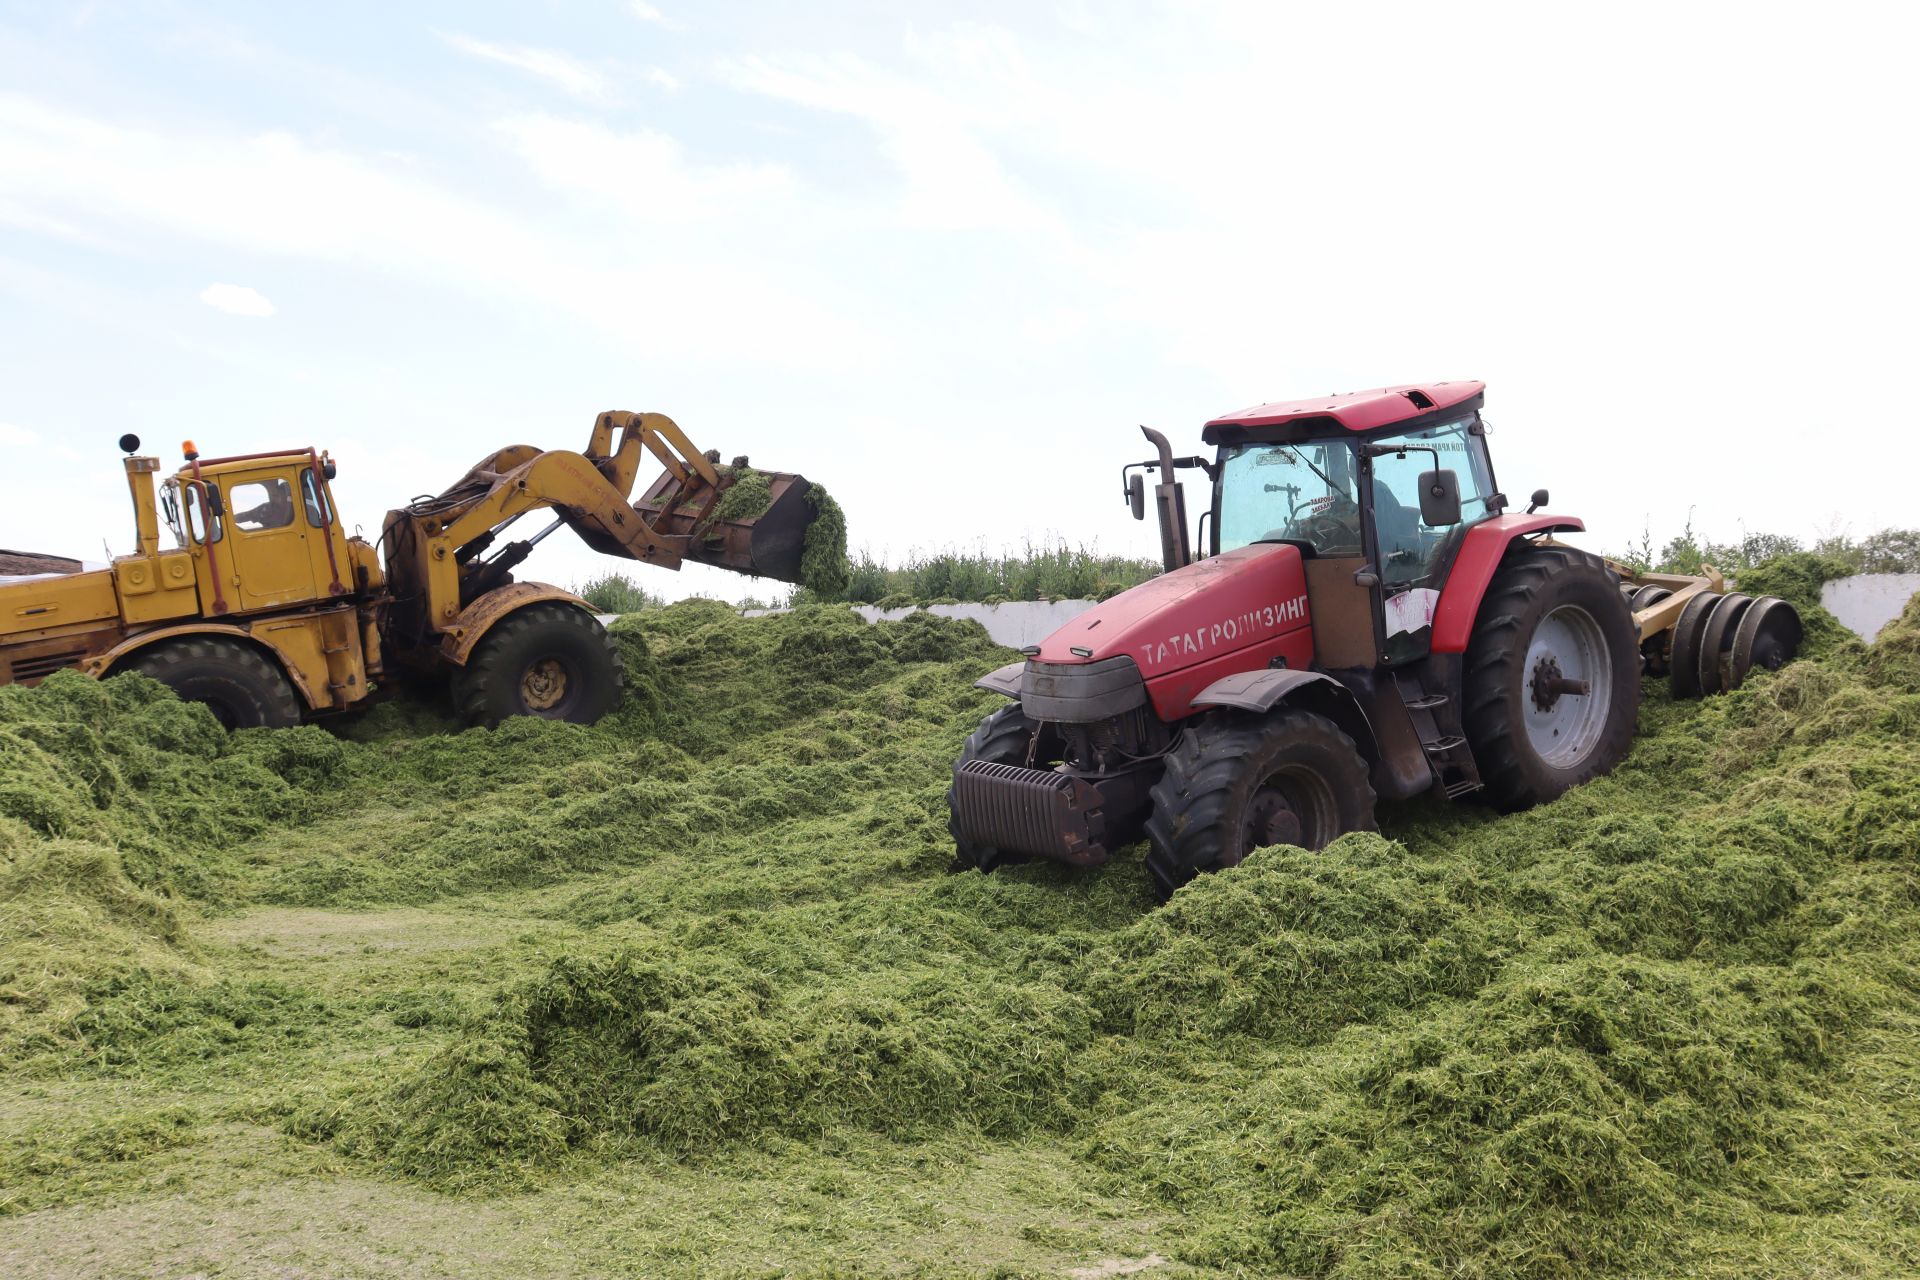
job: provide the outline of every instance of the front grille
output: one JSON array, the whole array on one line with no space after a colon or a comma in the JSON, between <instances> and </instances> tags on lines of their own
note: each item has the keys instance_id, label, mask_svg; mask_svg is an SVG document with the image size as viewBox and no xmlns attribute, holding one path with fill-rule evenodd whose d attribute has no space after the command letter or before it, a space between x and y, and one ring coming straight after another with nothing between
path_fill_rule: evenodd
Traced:
<instances>
[{"instance_id":1,"label":"front grille","mask_svg":"<svg viewBox=\"0 0 1920 1280\"><path fill-rule=\"evenodd\" d=\"M40 679L54 671L77 665L86 655L84 648L70 651L38 655L31 657L15 659L11 665L11 678L17 682Z\"/></svg>"}]
</instances>

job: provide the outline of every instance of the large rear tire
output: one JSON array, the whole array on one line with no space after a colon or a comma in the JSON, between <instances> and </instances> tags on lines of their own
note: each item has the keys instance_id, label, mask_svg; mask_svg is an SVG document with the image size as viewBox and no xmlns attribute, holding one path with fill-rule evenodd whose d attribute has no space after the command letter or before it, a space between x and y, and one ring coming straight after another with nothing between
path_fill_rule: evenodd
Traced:
<instances>
[{"instance_id":1,"label":"large rear tire","mask_svg":"<svg viewBox=\"0 0 1920 1280\"><path fill-rule=\"evenodd\" d=\"M205 704L227 729L288 727L300 722L302 706L289 680L279 668L251 646L227 638L214 636L169 640L138 651L121 669L138 671L170 687L181 699Z\"/></svg>"},{"instance_id":2,"label":"large rear tire","mask_svg":"<svg viewBox=\"0 0 1920 1280\"><path fill-rule=\"evenodd\" d=\"M1465 730L1489 798L1502 809L1518 810L1546 801L1611 770L1627 754L1636 727L1641 665L1634 623L1614 575L1598 558L1565 547L1526 547L1510 551L1490 585L1468 646L1464 676Z\"/></svg>"},{"instance_id":3,"label":"large rear tire","mask_svg":"<svg viewBox=\"0 0 1920 1280\"><path fill-rule=\"evenodd\" d=\"M528 715L590 725L618 705L622 689L622 663L617 650L599 621L577 606L555 600L526 605L499 622L483 637L466 664L453 677L453 699L460 716L470 724L492 726L511 716Z\"/></svg>"},{"instance_id":4,"label":"large rear tire","mask_svg":"<svg viewBox=\"0 0 1920 1280\"><path fill-rule=\"evenodd\" d=\"M955 766L974 760L1046 768L1059 758L1061 744L1056 730L1028 719L1017 701L991 712L967 739ZM1030 861L1033 855L970 842L960 835L951 785L949 789L949 830L955 840L956 870L974 868L987 873L999 867Z\"/></svg>"},{"instance_id":5,"label":"large rear tire","mask_svg":"<svg viewBox=\"0 0 1920 1280\"><path fill-rule=\"evenodd\" d=\"M1260 716L1208 716L1187 727L1166 757L1165 772L1151 790L1152 810L1146 823L1150 846L1146 861L1158 893L1164 899L1199 873L1236 865L1253 849L1280 843L1318 850L1346 832L1375 829L1374 802L1367 766L1351 738L1324 716L1298 709L1283 709Z\"/></svg>"}]
</instances>

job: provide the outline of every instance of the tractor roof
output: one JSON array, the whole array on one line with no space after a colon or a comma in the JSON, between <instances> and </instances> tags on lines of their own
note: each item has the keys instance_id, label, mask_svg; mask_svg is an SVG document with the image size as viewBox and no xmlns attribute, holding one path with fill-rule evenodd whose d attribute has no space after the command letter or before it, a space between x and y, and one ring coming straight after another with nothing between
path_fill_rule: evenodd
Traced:
<instances>
[{"instance_id":1,"label":"tractor roof","mask_svg":"<svg viewBox=\"0 0 1920 1280\"><path fill-rule=\"evenodd\" d=\"M1292 439L1328 434L1335 429L1366 432L1476 402L1484 390L1485 383L1473 380L1401 385L1294 401L1263 404L1218 417L1206 423L1202 438L1210 445L1264 437L1272 433L1255 428L1286 428L1283 434Z\"/></svg>"}]
</instances>

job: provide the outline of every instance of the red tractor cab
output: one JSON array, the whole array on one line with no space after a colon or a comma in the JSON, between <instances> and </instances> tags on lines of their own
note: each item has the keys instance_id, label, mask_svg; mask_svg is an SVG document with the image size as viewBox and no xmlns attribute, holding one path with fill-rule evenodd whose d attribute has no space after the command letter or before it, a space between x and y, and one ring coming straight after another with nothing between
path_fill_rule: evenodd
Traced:
<instances>
[{"instance_id":1,"label":"red tractor cab","mask_svg":"<svg viewBox=\"0 0 1920 1280\"><path fill-rule=\"evenodd\" d=\"M1126 494L1137 518L1146 510L1145 471L1153 470L1166 573L1092 608L979 684L1013 698L970 737L954 770L950 821L961 863L984 869L1037 856L1094 866L1145 832L1148 864L1162 894L1267 844L1320 848L1344 832L1373 828L1375 799L1482 793L1503 808L1527 807L1610 770L1625 754L1634 731L1642 663L1639 634L1617 573L1599 558L1550 540L1550 532L1585 528L1578 518L1536 512L1546 493L1517 515L1494 480L1479 382L1439 382L1259 406L1210 420L1202 433L1214 457L1175 457L1164 435L1143 428L1158 456L1122 469ZM1205 556L1192 556L1180 470L1200 471L1211 483L1211 504L1200 520Z\"/></svg>"}]
</instances>

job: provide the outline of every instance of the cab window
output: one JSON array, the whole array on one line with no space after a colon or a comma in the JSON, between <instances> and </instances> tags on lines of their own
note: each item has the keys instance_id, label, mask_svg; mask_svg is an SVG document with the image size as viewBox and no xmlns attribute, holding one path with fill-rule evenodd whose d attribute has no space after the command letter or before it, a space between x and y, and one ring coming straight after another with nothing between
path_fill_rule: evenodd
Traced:
<instances>
[{"instance_id":1,"label":"cab window","mask_svg":"<svg viewBox=\"0 0 1920 1280\"><path fill-rule=\"evenodd\" d=\"M1423 430L1372 441L1376 449L1405 445L1405 453L1378 453L1371 459L1374 521L1383 581L1390 586L1422 584L1443 573L1462 530L1492 514L1489 501L1496 493L1483 437L1471 433L1474 419L1469 417ZM1462 519L1458 525L1430 527L1424 524L1420 510L1420 476L1435 467L1439 469L1454 471L1461 495Z\"/></svg>"},{"instance_id":2,"label":"cab window","mask_svg":"<svg viewBox=\"0 0 1920 1280\"><path fill-rule=\"evenodd\" d=\"M253 532L283 528L292 523L294 515L290 484L284 478L274 478L233 484L228 491L228 503L234 522L239 529Z\"/></svg>"},{"instance_id":3,"label":"cab window","mask_svg":"<svg viewBox=\"0 0 1920 1280\"><path fill-rule=\"evenodd\" d=\"M301 486L304 508L309 526L315 528L324 528L332 524L332 511L326 494L318 489L313 472L310 468L301 471Z\"/></svg>"}]
</instances>

